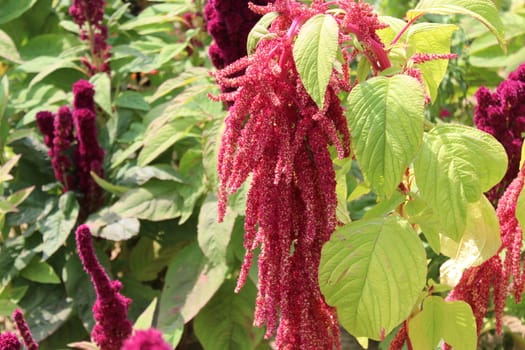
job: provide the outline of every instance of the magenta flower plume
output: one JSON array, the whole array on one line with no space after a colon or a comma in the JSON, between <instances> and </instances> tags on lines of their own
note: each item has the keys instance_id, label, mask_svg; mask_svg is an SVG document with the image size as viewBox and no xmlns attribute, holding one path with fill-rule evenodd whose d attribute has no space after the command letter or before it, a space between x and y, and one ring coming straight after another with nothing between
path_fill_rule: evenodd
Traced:
<instances>
[{"instance_id":1,"label":"magenta flower plume","mask_svg":"<svg viewBox=\"0 0 525 350\"><path fill-rule=\"evenodd\" d=\"M121 295L119 292L122 286L119 280L111 281L109 277L97 259L92 242L91 233L87 225L82 225L77 228L76 235L77 247L79 255L85 270L90 276L96 292L97 297L93 307L94 317L96 323L91 334L93 340L100 348L100 350L120 350L124 342L132 334L132 324L127 318L128 310L131 300Z\"/></svg>"},{"instance_id":2,"label":"magenta flower plume","mask_svg":"<svg viewBox=\"0 0 525 350\"><path fill-rule=\"evenodd\" d=\"M54 136L54 122L55 116L52 112L48 111L41 111L36 114L36 119L37 125L40 131L44 136L44 142L49 149L49 155L52 156L52 152Z\"/></svg>"},{"instance_id":3,"label":"magenta flower plume","mask_svg":"<svg viewBox=\"0 0 525 350\"><path fill-rule=\"evenodd\" d=\"M209 49L209 55L214 66L218 68L223 68L227 65L246 55L246 49L247 37L249 32L261 16L248 9L248 4L249 0L209 0L206 5L204 11L205 18L207 21L207 30L214 40ZM264 5L268 3L268 0L253 0L252 3L259 5Z\"/></svg>"},{"instance_id":4,"label":"magenta flower plume","mask_svg":"<svg viewBox=\"0 0 525 350\"><path fill-rule=\"evenodd\" d=\"M161 332L155 329L150 329L146 330L139 330L135 332L135 334L126 340L121 350L172 350L171 346L163 340Z\"/></svg>"},{"instance_id":5,"label":"magenta flower plume","mask_svg":"<svg viewBox=\"0 0 525 350\"><path fill-rule=\"evenodd\" d=\"M82 79L74 83L72 88L74 97L73 103L73 107L75 110L84 109L88 109L95 113L96 111L94 98L95 92L93 85L87 80Z\"/></svg>"},{"instance_id":6,"label":"magenta flower plume","mask_svg":"<svg viewBox=\"0 0 525 350\"><path fill-rule=\"evenodd\" d=\"M21 350L21 346L22 346L18 338L15 334L9 332L5 332L7 333L0 334L0 349L5 350Z\"/></svg>"},{"instance_id":7,"label":"magenta flower plume","mask_svg":"<svg viewBox=\"0 0 525 350\"><path fill-rule=\"evenodd\" d=\"M519 170L519 163L521 156L521 147L523 142L522 135L525 131L525 62L504 81L499 85L494 93L485 87L481 86L475 95L478 103L475 110L474 122L478 128L494 136L504 147L507 153L509 161L507 172L501 182L488 191L487 195L489 199L496 206L498 200L504 192L507 187L516 176Z\"/></svg>"},{"instance_id":8,"label":"magenta flower plume","mask_svg":"<svg viewBox=\"0 0 525 350\"><path fill-rule=\"evenodd\" d=\"M20 309L16 309L13 313L12 317L15 323L15 325L19 332L23 340L27 350L38 350L39 346L34 339L28 326L23 313Z\"/></svg>"},{"instance_id":9,"label":"magenta flower plume","mask_svg":"<svg viewBox=\"0 0 525 350\"><path fill-rule=\"evenodd\" d=\"M73 141L73 124L71 110L66 106L64 106L59 109L54 121L54 134L52 150L52 164L56 179L62 183L64 187L64 192L67 192L72 184L72 179L69 173L72 165L69 157L68 152Z\"/></svg>"},{"instance_id":10,"label":"magenta flower plume","mask_svg":"<svg viewBox=\"0 0 525 350\"><path fill-rule=\"evenodd\" d=\"M74 0L68 11L73 20L80 28L80 38L89 44L91 56L91 60L85 58L81 61L88 69L89 75L93 75L99 72L104 72L109 73L110 69L109 63L110 53L110 47L107 43L108 33L108 28L103 24L105 0Z\"/></svg>"},{"instance_id":11,"label":"magenta flower plume","mask_svg":"<svg viewBox=\"0 0 525 350\"><path fill-rule=\"evenodd\" d=\"M214 74L218 84L224 88L232 88L232 92L224 92L216 99L231 104L219 152L218 171L220 180L219 193L219 220L224 216L228 195L236 191L251 173L252 179L246 206L244 247L246 252L237 287L238 291L245 283L256 248L260 246L259 263L259 282L254 324L258 326L266 325L266 338L276 335L276 347L280 349L331 349L340 347L339 328L335 310L327 305L319 289L318 272L322 246L329 239L337 224L336 213L337 206L335 174L328 146L333 145L340 159L350 154L350 134L337 93L350 90L348 71L333 71L327 90L323 107L319 108L309 95L301 81L293 59L292 45L303 23L315 15L329 10L329 5L315 0L310 8L291 0L277 0L264 7L250 4L250 8L260 15L271 12L280 13L269 28L274 38L259 41L254 55L242 58ZM353 33L360 38L365 55L371 59L378 70L391 65L375 30L383 27L369 4L343 0L339 4L346 12L335 18L341 29L338 39L344 44ZM353 54L348 54L342 67L348 67Z\"/></svg>"}]
</instances>

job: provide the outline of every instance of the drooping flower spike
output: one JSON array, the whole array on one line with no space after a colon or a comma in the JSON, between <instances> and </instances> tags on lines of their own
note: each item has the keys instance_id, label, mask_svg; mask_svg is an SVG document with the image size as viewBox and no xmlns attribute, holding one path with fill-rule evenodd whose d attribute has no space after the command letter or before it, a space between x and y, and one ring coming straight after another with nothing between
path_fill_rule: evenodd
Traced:
<instances>
[{"instance_id":1,"label":"drooping flower spike","mask_svg":"<svg viewBox=\"0 0 525 350\"><path fill-rule=\"evenodd\" d=\"M27 350L38 350L39 347L34 338L25 319L23 312L19 309L15 309L12 316L16 327L19 333L23 340Z\"/></svg>"},{"instance_id":2,"label":"drooping flower spike","mask_svg":"<svg viewBox=\"0 0 525 350\"><path fill-rule=\"evenodd\" d=\"M329 10L329 5L317 0L309 7L292 0L277 0L267 6L249 5L260 16L273 11L279 14L269 28L273 38L259 41L254 54L239 60L214 74L219 85L234 89L220 95L217 99L231 104L219 153L218 171L220 180L219 197L219 217L224 217L228 195L236 191L251 173L252 178L246 206L244 247L246 254L238 282L237 291L245 283L256 248L261 247L258 258L259 272L259 289L256 302L255 326L266 325L266 338L276 333L277 349L332 349L340 347L338 322L334 309L327 305L319 289L318 270L322 247L337 226L336 211L335 175L328 146L334 146L340 159L349 155L350 136L338 93L350 90L348 75L349 62L345 61L341 72L333 70L327 90L323 107L319 108L309 95L301 81L293 59L293 42L301 27L309 18ZM347 43L350 34L356 35L361 41L365 56L372 60L374 69L381 70L391 65L375 30L384 27L373 12L371 6L361 1L337 1L345 13L335 17L340 29L339 37L340 43ZM355 57L357 50L348 50L342 55L347 61Z\"/></svg>"},{"instance_id":3,"label":"drooping flower spike","mask_svg":"<svg viewBox=\"0 0 525 350\"><path fill-rule=\"evenodd\" d=\"M131 300L120 294L120 290L123 285L117 280L111 281L108 275L96 257L89 228L87 225L80 225L76 231L76 239L78 252L83 266L85 270L90 276L97 295L95 303L93 307L94 318L96 323L91 333L92 340L99 346L100 350L120 350L124 342L132 333L132 325L128 318L128 310Z\"/></svg>"}]
</instances>

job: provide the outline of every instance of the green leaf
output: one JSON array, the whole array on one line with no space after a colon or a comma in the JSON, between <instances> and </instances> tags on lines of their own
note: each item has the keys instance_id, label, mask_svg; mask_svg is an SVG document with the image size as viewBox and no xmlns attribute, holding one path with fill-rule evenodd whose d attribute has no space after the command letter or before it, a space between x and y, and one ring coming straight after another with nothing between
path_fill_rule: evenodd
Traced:
<instances>
[{"instance_id":1,"label":"green leaf","mask_svg":"<svg viewBox=\"0 0 525 350\"><path fill-rule=\"evenodd\" d=\"M13 177L9 174L10 172L18 162L21 156L22 155L15 155L2 165L0 167L0 184L3 182L11 180Z\"/></svg>"},{"instance_id":2,"label":"green leaf","mask_svg":"<svg viewBox=\"0 0 525 350\"><path fill-rule=\"evenodd\" d=\"M114 185L99 176L94 172L90 170L90 174L93 179L101 188L110 193L119 195L124 193L131 189L129 188L124 186Z\"/></svg>"},{"instance_id":3,"label":"green leaf","mask_svg":"<svg viewBox=\"0 0 525 350\"><path fill-rule=\"evenodd\" d=\"M226 263L226 253L230 240L236 217L232 210L228 210L222 222L218 223L218 202L216 196L210 193L202 206L199 214L198 225L198 239L199 245L205 256L214 263Z\"/></svg>"},{"instance_id":4,"label":"green leaf","mask_svg":"<svg viewBox=\"0 0 525 350\"><path fill-rule=\"evenodd\" d=\"M308 19L302 26L293 47L293 57L301 80L306 90L321 110L323 107L327 88L332 71L338 48L338 34L339 30L337 22L331 15L319 14Z\"/></svg>"},{"instance_id":5,"label":"green leaf","mask_svg":"<svg viewBox=\"0 0 525 350\"><path fill-rule=\"evenodd\" d=\"M151 281L156 279L161 271L166 267L169 262L169 258L161 255L162 249L159 243L145 236L142 236L132 250L129 256L129 264L132 275L137 281Z\"/></svg>"},{"instance_id":6,"label":"green leaf","mask_svg":"<svg viewBox=\"0 0 525 350\"><path fill-rule=\"evenodd\" d=\"M31 193L34 190L35 186L32 186L18 191L10 195L6 200L10 203L15 207L16 207L22 203Z\"/></svg>"},{"instance_id":7,"label":"green leaf","mask_svg":"<svg viewBox=\"0 0 525 350\"><path fill-rule=\"evenodd\" d=\"M370 220L359 220L336 230L329 241L323 246L319 274L320 287L327 303L332 306L336 307L339 320L343 327L354 336L378 340L391 331L410 314L426 281L426 253L417 235L406 221L396 216Z\"/></svg>"},{"instance_id":8,"label":"green leaf","mask_svg":"<svg viewBox=\"0 0 525 350\"><path fill-rule=\"evenodd\" d=\"M96 92L94 98L95 102L102 108L102 110L110 116L113 115L112 105L111 100L111 83L110 79L106 73L99 73L90 78L90 81L93 85Z\"/></svg>"},{"instance_id":9,"label":"green leaf","mask_svg":"<svg viewBox=\"0 0 525 350\"><path fill-rule=\"evenodd\" d=\"M61 280L49 264L37 258L33 258L33 259L21 272L21 276L31 281L40 283L49 284L60 284Z\"/></svg>"},{"instance_id":10,"label":"green leaf","mask_svg":"<svg viewBox=\"0 0 525 350\"><path fill-rule=\"evenodd\" d=\"M134 91L124 91L117 97L116 104L118 107L131 109L148 112L151 109L149 104L145 101L143 96L139 93Z\"/></svg>"},{"instance_id":11,"label":"green leaf","mask_svg":"<svg viewBox=\"0 0 525 350\"><path fill-rule=\"evenodd\" d=\"M5 242L4 245L0 246L0 270L2 273L0 276L0 289L6 286L12 279L15 276L30 263L31 259L36 255L36 251L32 249L27 249L24 244L24 239L21 235Z\"/></svg>"},{"instance_id":12,"label":"green leaf","mask_svg":"<svg viewBox=\"0 0 525 350\"><path fill-rule=\"evenodd\" d=\"M195 334L205 350L218 350L233 349L254 350L262 338L264 331L260 328L256 328L252 326L253 321L254 306L257 290L250 280L246 284L238 294L234 293L236 282L233 280L228 280L222 286L216 294L197 316L194 322L194 328Z\"/></svg>"},{"instance_id":13,"label":"green leaf","mask_svg":"<svg viewBox=\"0 0 525 350\"><path fill-rule=\"evenodd\" d=\"M2 10L0 13L0 24L3 24L17 18L32 7L38 0L1 0L1 6Z\"/></svg>"},{"instance_id":14,"label":"green leaf","mask_svg":"<svg viewBox=\"0 0 525 350\"><path fill-rule=\"evenodd\" d=\"M408 55L411 56L416 53L443 54L450 54L451 39L453 32L457 30L457 26L451 24L429 23L414 24L409 30L408 35ZM417 65L422 74L423 81L432 101L436 100L439 86L445 75L448 63L448 60L441 59L434 60Z\"/></svg>"},{"instance_id":15,"label":"green leaf","mask_svg":"<svg viewBox=\"0 0 525 350\"><path fill-rule=\"evenodd\" d=\"M118 241L126 240L138 235L140 228L140 221L134 217L123 217L114 212L113 213L110 208L98 212L95 214L90 216L87 222L86 222L90 227L94 236L101 237L109 240Z\"/></svg>"},{"instance_id":16,"label":"green leaf","mask_svg":"<svg viewBox=\"0 0 525 350\"><path fill-rule=\"evenodd\" d=\"M18 64L22 63L22 60L16 46L8 34L1 30L0 31L0 56L8 60Z\"/></svg>"},{"instance_id":17,"label":"green leaf","mask_svg":"<svg viewBox=\"0 0 525 350\"><path fill-rule=\"evenodd\" d=\"M5 139L7 135L7 132L3 133L5 132L1 129L5 126L9 125L3 121L5 112L7 108L9 93L9 81L7 75L3 76L5 77L0 78L0 130L2 138L0 142L0 149L2 149L5 144ZM0 176L0 178L0 184L2 181Z\"/></svg>"},{"instance_id":18,"label":"green leaf","mask_svg":"<svg viewBox=\"0 0 525 350\"><path fill-rule=\"evenodd\" d=\"M481 196L479 201L474 203L468 203L467 210L467 216L465 232L458 243L445 236L442 236L441 243L441 252L455 261L455 263L461 265L464 269L472 266L479 265L493 256L497 253L501 245L501 241L499 221L494 208L485 196Z\"/></svg>"},{"instance_id":19,"label":"green leaf","mask_svg":"<svg viewBox=\"0 0 525 350\"><path fill-rule=\"evenodd\" d=\"M492 0L421 0L416 7L416 8L407 12L407 18L410 20L425 14L442 14L446 15L457 14L467 15L472 17L484 24L497 38L501 46L505 47L505 42L503 34L503 24L501 20L497 9Z\"/></svg>"},{"instance_id":20,"label":"green leaf","mask_svg":"<svg viewBox=\"0 0 525 350\"><path fill-rule=\"evenodd\" d=\"M190 132L194 124L193 118L177 118L168 123L161 126L159 128L149 127L145 135L144 146L138 157L138 166L146 166L154 160L175 143L186 137Z\"/></svg>"},{"instance_id":21,"label":"green leaf","mask_svg":"<svg viewBox=\"0 0 525 350\"><path fill-rule=\"evenodd\" d=\"M138 185L142 185L152 179L154 179L184 183L186 182L181 175L174 169L172 165L168 164L153 164L153 165L142 167L133 167L129 169L126 173L126 178L127 182L130 182Z\"/></svg>"},{"instance_id":22,"label":"green leaf","mask_svg":"<svg viewBox=\"0 0 525 350\"><path fill-rule=\"evenodd\" d=\"M165 280L166 282L160 298L158 319L157 326L163 333L165 337L174 348L178 343L182 332L183 325L195 317L200 310L205 306L219 288L224 280L227 269L225 265L212 266L202 253L197 244L191 244L178 253L169 265Z\"/></svg>"},{"instance_id":23,"label":"green leaf","mask_svg":"<svg viewBox=\"0 0 525 350\"><path fill-rule=\"evenodd\" d=\"M352 137L352 148L365 177L378 195L388 197L392 195L401 181L406 168L412 161L420 146L423 134L423 118L424 95L422 86L417 80L406 75L397 75L390 78L384 77L375 77L356 86L349 95L347 117Z\"/></svg>"},{"instance_id":24,"label":"green leaf","mask_svg":"<svg viewBox=\"0 0 525 350\"><path fill-rule=\"evenodd\" d=\"M423 350L435 350L438 344L442 339L456 350L475 350L477 345L476 323L471 308L467 303L460 301L446 302L441 297L435 296L428 296L423 303L423 310L410 319L408 325L408 334L411 342L414 349Z\"/></svg>"},{"instance_id":25,"label":"green leaf","mask_svg":"<svg viewBox=\"0 0 525 350\"><path fill-rule=\"evenodd\" d=\"M165 220L177 217L181 215L181 204L182 199L178 193L181 185L175 182L169 181L152 180L139 188L133 189L124 194L109 210L125 218L134 218L155 221Z\"/></svg>"},{"instance_id":26,"label":"green leaf","mask_svg":"<svg viewBox=\"0 0 525 350\"><path fill-rule=\"evenodd\" d=\"M275 37L268 30L269 27L274 20L279 16L279 12L270 12L261 17L248 34L247 41L247 50L246 52L250 55L254 53L256 49L257 45L259 41L271 37Z\"/></svg>"},{"instance_id":27,"label":"green leaf","mask_svg":"<svg viewBox=\"0 0 525 350\"><path fill-rule=\"evenodd\" d=\"M45 217L42 222L40 227L43 237L42 251L44 260L45 260L55 253L66 241L75 226L79 211L79 205L75 197L74 192L70 191L61 195L58 204L58 208L53 212Z\"/></svg>"},{"instance_id":28,"label":"green leaf","mask_svg":"<svg viewBox=\"0 0 525 350\"><path fill-rule=\"evenodd\" d=\"M488 190L502 178L507 168L507 157L503 146L492 136L474 128L457 124L441 124L425 134L424 141L420 151L414 162L414 167L416 182L422 197L442 223L442 228L440 232L458 242L465 230L467 219L467 209L468 203L478 202L483 192Z\"/></svg>"},{"instance_id":29,"label":"green leaf","mask_svg":"<svg viewBox=\"0 0 525 350\"><path fill-rule=\"evenodd\" d=\"M182 73L177 77L165 80L158 88L155 92L151 97L147 99L147 102L152 103L160 98L164 97L169 94L176 89L183 87L207 78L209 74L208 70L202 67L192 67L192 68Z\"/></svg>"},{"instance_id":30,"label":"green leaf","mask_svg":"<svg viewBox=\"0 0 525 350\"><path fill-rule=\"evenodd\" d=\"M144 311L137 319L134 324L133 328L136 330L145 330L150 328L153 326L153 322L155 310L157 306L158 299L154 298L148 307Z\"/></svg>"}]
</instances>

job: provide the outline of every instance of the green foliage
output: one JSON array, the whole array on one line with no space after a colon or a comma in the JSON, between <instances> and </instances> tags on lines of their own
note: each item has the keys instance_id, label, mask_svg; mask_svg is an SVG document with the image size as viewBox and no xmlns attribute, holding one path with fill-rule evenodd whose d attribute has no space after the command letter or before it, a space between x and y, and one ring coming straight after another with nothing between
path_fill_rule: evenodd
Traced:
<instances>
[{"instance_id":1,"label":"green foliage","mask_svg":"<svg viewBox=\"0 0 525 350\"><path fill-rule=\"evenodd\" d=\"M328 304L337 307L339 321L352 335L379 340L391 331L410 314L426 281L425 253L418 237L406 221L396 216L390 217L356 221L337 230L323 248L319 275L321 290Z\"/></svg>"},{"instance_id":2,"label":"green foliage","mask_svg":"<svg viewBox=\"0 0 525 350\"><path fill-rule=\"evenodd\" d=\"M414 79L405 75L397 75L391 78L383 77L375 77L356 86L349 95L347 103L349 108L346 114L352 136L352 147L366 179L370 182L371 186L378 195L390 197L401 180L406 168L414 158L422 141L423 131L423 113L424 97L421 85Z\"/></svg>"},{"instance_id":3,"label":"green foliage","mask_svg":"<svg viewBox=\"0 0 525 350\"><path fill-rule=\"evenodd\" d=\"M319 107L323 108L326 91L333 67L333 63L336 57L338 48L338 27L337 23L333 17L329 15L317 15L307 20L302 26L297 36L297 39L293 46L293 54L297 69L306 90Z\"/></svg>"}]
</instances>

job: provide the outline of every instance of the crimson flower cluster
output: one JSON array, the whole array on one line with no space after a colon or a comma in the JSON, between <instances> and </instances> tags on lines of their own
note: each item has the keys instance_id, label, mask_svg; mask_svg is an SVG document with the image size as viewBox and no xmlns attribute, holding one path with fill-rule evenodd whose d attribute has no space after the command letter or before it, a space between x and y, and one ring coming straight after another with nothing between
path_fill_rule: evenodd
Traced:
<instances>
[{"instance_id":1,"label":"crimson flower cluster","mask_svg":"<svg viewBox=\"0 0 525 350\"><path fill-rule=\"evenodd\" d=\"M83 266L85 270L90 276L96 292L96 300L93 308L94 318L96 323L91 333L92 340L99 346L100 350L121 350L124 342L132 333L132 324L127 318L128 314L128 310L131 300L120 294L120 290L122 287L121 281L115 280L111 281L108 275L97 259L93 245L90 231L88 225L80 225L76 231L76 239L78 252Z\"/></svg>"},{"instance_id":2,"label":"crimson flower cluster","mask_svg":"<svg viewBox=\"0 0 525 350\"><path fill-rule=\"evenodd\" d=\"M210 58L214 66L218 68L223 68L240 58L246 55L246 46L248 33L261 16L248 9L248 4L249 0L209 0L205 7L205 18L207 21L207 30L214 40L209 49ZM252 3L259 5L264 5L268 3L268 0L253 0Z\"/></svg>"},{"instance_id":3,"label":"crimson flower cluster","mask_svg":"<svg viewBox=\"0 0 525 350\"><path fill-rule=\"evenodd\" d=\"M246 206L244 246L246 253L237 288L237 292L245 283L255 252L258 247L259 282L254 324L258 326L266 325L266 338L276 333L276 345L278 349L327 349L340 348L339 329L335 310L327 305L319 289L318 270L322 247L337 226L336 211L337 206L335 174L328 146L335 146L339 159L348 156L350 152L348 127L338 95L341 90L349 91L347 62L357 54L356 50L344 51L343 74L334 71L328 86L323 107L319 108L309 95L301 81L293 59L293 42L302 24L314 15L326 12L331 5L315 0L309 8L297 2L288 0L278 0L265 6L249 5L259 16L271 12L280 13L268 29L275 37L259 42L253 55L244 57L214 74L219 86L232 89L216 98L230 105L219 153L218 170L220 180L219 195L219 220L224 216L228 195L233 193L252 175ZM339 39L341 44L349 42L352 33L358 37L366 55L378 71L391 65L375 30L384 27L372 11L372 7L364 2L341 1L337 3L345 11L335 17L341 29Z\"/></svg>"},{"instance_id":4,"label":"crimson flower cluster","mask_svg":"<svg viewBox=\"0 0 525 350\"><path fill-rule=\"evenodd\" d=\"M172 350L172 348L163 340L161 332L155 329L150 329L146 330L140 330L136 331L134 335L126 340L121 350Z\"/></svg>"},{"instance_id":5,"label":"crimson flower cluster","mask_svg":"<svg viewBox=\"0 0 525 350\"><path fill-rule=\"evenodd\" d=\"M100 206L102 197L102 189L95 183L90 174L91 170L102 178L103 174L103 167L104 151L100 146L97 140L96 117L93 86L87 80L80 80L73 85L74 100L73 105L73 110L66 106L61 107L56 115L48 111L39 112L36 116L37 125L44 136L44 141L48 148L54 172L56 178L63 186L64 193L71 190L76 191L82 195L80 201L83 211L83 215L93 212Z\"/></svg>"},{"instance_id":6,"label":"crimson flower cluster","mask_svg":"<svg viewBox=\"0 0 525 350\"><path fill-rule=\"evenodd\" d=\"M525 62L495 89L497 90L493 94L490 90L482 86L475 94L478 104L475 110L474 122L478 128L494 136L504 147L507 153L509 161L507 172L501 182L488 191L487 196L495 206L509 184L518 174L521 155L521 147L523 142L522 135L525 131Z\"/></svg>"},{"instance_id":7,"label":"crimson flower cluster","mask_svg":"<svg viewBox=\"0 0 525 350\"><path fill-rule=\"evenodd\" d=\"M18 338L14 333L7 332L5 333L0 334L0 349L5 350L21 350L21 344Z\"/></svg>"},{"instance_id":8,"label":"crimson flower cluster","mask_svg":"<svg viewBox=\"0 0 525 350\"><path fill-rule=\"evenodd\" d=\"M107 43L108 33L108 28L103 24L105 0L74 0L68 12L80 29L80 38L89 44L91 56L91 60L85 57L81 61L86 67L90 76L100 72L110 73L110 67L109 63L110 53L110 47Z\"/></svg>"}]
</instances>

